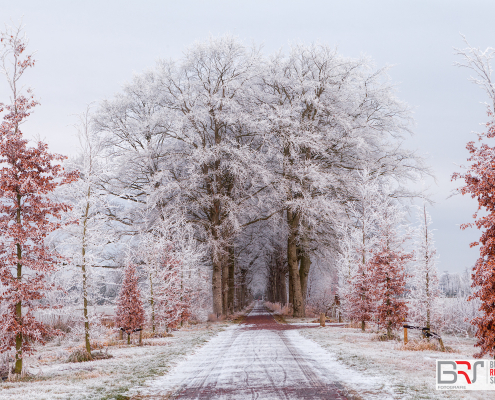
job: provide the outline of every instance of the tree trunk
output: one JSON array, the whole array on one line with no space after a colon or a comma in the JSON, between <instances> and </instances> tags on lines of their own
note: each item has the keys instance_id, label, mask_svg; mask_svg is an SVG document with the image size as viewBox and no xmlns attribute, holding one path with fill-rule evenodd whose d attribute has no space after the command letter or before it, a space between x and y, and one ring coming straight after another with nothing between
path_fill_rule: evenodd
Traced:
<instances>
[{"instance_id":1,"label":"tree trunk","mask_svg":"<svg viewBox=\"0 0 495 400\"><path fill-rule=\"evenodd\" d=\"M287 304L287 289L286 280L287 280L285 268L283 268L280 274L280 303L283 305Z\"/></svg>"},{"instance_id":2,"label":"tree trunk","mask_svg":"<svg viewBox=\"0 0 495 400\"><path fill-rule=\"evenodd\" d=\"M248 271L247 269L241 269L241 273L240 292L240 308L242 309L247 306L248 301L247 294L246 276Z\"/></svg>"},{"instance_id":3,"label":"tree trunk","mask_svg":"<svg viewBox=\"0 0 495 400\"><path fill-rule=\"evenodd\" d=\"M222 314L227 316L228 312L228 289L229 291L228 283L229 269L228 256L229 255L226 254L222 255L222 280L221 278L222 284Z\"/></svg>"},{"instance_id":4,"label":"tree trunk","mask_svg":"<svg viewBox=\"0 0 495 400\"><path fill-rule=\"evenodd\" d=\"M155 323L155 304L154 299L153 284L151 271L149 275L150 289L150 299L151 315L152 335L155 336L155 328L156 330Z\"/></svg>"},{"instance_id":5,"label":"tree trunk","mask_svg":"<svg viewBox=\"0 0 495 400\"><path fill-rule=\"evenodd\" d=\"M425 247L427 251L425 255L426 282L426 293L427 309L426 328L430 331L431 304L430 285L429 270L428 272L429 262L429 255L428 250L429 246L428 237L428 225L425 204L424 206L424 215L425 237ZM429 340L429 336L427 339Z\"/></svg>"},{"instance_id":6,"label":"tree trunk","mask_svg":"<svg viewBox=\"0 0 495 400\"><path fill-rule=\"evenodd\" d=\"M16 346L15 361L14 373L20 375L22 372L23 361L22 356L22 349L23 337L22 332L16 333L15 342ZM17 257L18 260L17 265L17 280L19 281L19 285L22 278L22 266L21 262L22 256L22 251L20 243L16 243ZM16 302L15 310L17 323L22 327L22 301ZM21 195L17 193L17 202L16 221L20 229L21 221Z\"/></svg>"},{"instance_id":7,"label":"tree trunk","mask_svg":"<svg viewBox=\"0 0 495 400\"><path fill-rule=\"evenodd\" d=\"M287 256L289 268L291 275L293 298L293 317L305 317L305 311L303 306L303 302L299 269L297 253L297 228L299 224L299 219L298 215L289 210L287 212L287 218L290 231L289 234L287 246Z\"/></svg>"},{"instance_id":8,"label":"tree trunk","mask_svg":"<svg viewBox=\"0 0 495 400\"><path fill-rule=\"evenodd\" d=\"M84 328L85 334L85 347L90 359L91 359L90 333L90 329L88 313L88 296L87 285L86 262L86 243L87 221L89 213L90 201L91 189L92 188L88 187L87 199L83 221L82 249L82 267L83 305Z\"/></svg>"},{"instance_id":9,"label":"tree trunk","mask_svg":"<svg viewBox=\"0 0 495 400\"><path fill-rule=\"evenodd\" d=\"M235 288L235 260L234 247L229 245L228 271L228 299L227 303L228 309L228 313L231 314L234 312Z\"/></svg>"},{"instance_id":10,"label":"tree trunk","mask_svg":"<svg viewBox=\"0 0 495 400\"><path fill-rule=\"evenodd\" d=\"M311 260L309 255L304 248L301 253L300 260L300 275L301 287L303 304L304 310L306 305L307 289L308 278L311 264Z\"/></svg>"},{"instance_id":11,"label":"tree trunk","mask_svg":"<svg viewBox=\"0 0 495 400\"><path fill-rule=\"evenodd\" d=\"M83 311L84 319L85 341L85 347L90 359L93 357L91 357L90 334L90 330L88 314L88 304L87 295L86 268L84 262L82 266L83 278Z\"/></svg>"},{"instance_id":12,"label":"tree trunk","mask_svg":"<svg viewBox=\"0 0 495 400\"><path fill-rule=\"evenodd\" d=\"M222 268L220 260L217 261L213 260L212 283L213 305L213 311L218 318L222 313Z\"/></svg>"},{"instance_id":13,"label":"tree trunk","mask_svg":"<svg viewBox=\"0 0 495 400\"><path fill-rule=\"evenodd\" d=\"M14 374L21 374L22 370L23 361L22 356L22 349L23 337L21 332L16 335L15 342L16 346L15 361ZM22 302L18 302L16 305L16 319L22 323ZM21 269L20 264L18 264L18 276Z\"/></svg>"},{"instance_id":14,"label":"tree trunk","mask_svg":"<svg viewBox=\"0 0 495 400\"><path fill-rule=\"evenodd\" d=\"M289 293L289 299L288 301L290 305L292 305L294 300L292 299L294 298L293 293L293 283L292 272L290 268L289 269L288 277Z\"/></svg>"},{"instance_id":15,"label":"tree trunk","mask_svg":"<svg viewBox=\"0 0 495 400\"><path fill-rule=\"evenodd\" d=\"M387 295L386 305L387 307L387 320L388 318L387 325L387 337L389 340L392 339L392 329L391 325L392 325L391 319L390 302L390 295ZM387 273L386 284L386 286L387 290L387 292L390 286L390 279Z\"/></svg>"},{"instance_id":16,"label":"tree trunk","mask_svg":"<svg viewBox=\"0 0 495 400\"><path fill-rule=\"evenodd\" d=\"M223 257L220 250L214 248L212 254L212 266L213 264L212 278L213 311L218 318L223 313L222 278ZM219 200L214 200L211 212L211 218L212 224L211 233L214 241L214 245L218 247L220 219L220 204Z\"/></svg>"}]
</instances>

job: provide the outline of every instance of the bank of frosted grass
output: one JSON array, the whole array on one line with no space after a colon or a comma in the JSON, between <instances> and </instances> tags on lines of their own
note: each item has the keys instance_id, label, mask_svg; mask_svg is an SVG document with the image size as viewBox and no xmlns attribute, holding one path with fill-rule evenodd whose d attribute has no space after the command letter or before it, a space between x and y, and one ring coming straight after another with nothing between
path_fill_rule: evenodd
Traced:
<instances>
[{"instance_id":1,"label":"bank of frosted grass","mask_svg":"<svg viewBox=\"0 0 495 400\"><path fill-rule=\"evenodd\" d=\"M465 399L484 400L490 397L490 393L485 391L436 391L435 386L435 371L437 359L474 359L473 355L477 350L474 345L477 339L450 335L442 335L445 346L452 351L443 353L436 344L436 339L428 342L421 339L421 333L409 333L409 346L404 347L401 332L399 335L401 340L382 341L376 340L377 332L368 331L362 332L359 328L328 326L324 328L302 329L298 332L303 336L312 340L336 356L342 364L362 372L363 377L378 377L391 384L394 391L394 399ZM366 398L366 393L360 393L362 398Z\"/></svg>"},{"instance_id":2,"label":"bank of frosted grass","mask_svg":"<svg viewBox=\"0 0 495 400\"><path fill-rule=\"evenodd\" d=\"M194 325L174 332L174 336L146 340L153 345L143 346L111 346L108 351L114 357L110 359L73 363L67 363L67 350L53 342L39 349L35 355L26 359L27 370L31 376L29 380L18 382L6 382L0 383L0 400L16 400L20 399L41 400L68 399L72 400L101 399L113 399L125 395L130 388L141 385L148 379L166 374L174 365L207 341L230 324L223 323Z\"/></svg>"}]
</instances>

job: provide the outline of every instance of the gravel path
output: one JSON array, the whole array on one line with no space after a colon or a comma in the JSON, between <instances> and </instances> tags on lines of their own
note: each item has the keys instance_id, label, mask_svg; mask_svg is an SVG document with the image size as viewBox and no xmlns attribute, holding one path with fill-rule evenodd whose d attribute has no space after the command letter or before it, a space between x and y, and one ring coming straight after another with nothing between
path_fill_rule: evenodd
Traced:
<instances>
[{"instance_id":1,"label":"gravel path","mask_svg":"<svg viewBox=\"0 0 495 400\"><path fill-rule=\"evenodd\" d=\"M305 339L295 331L301 326L277 323L259 301L241 325L230 328L216 336L194 354L178 365L170 374L148 383L147 387L136 390L136 399L233 399L237 400L248 399L282 399L286 400L299 399L347 399L332 372L315 358L303 351Z\"/></svg>"}]
</instances>

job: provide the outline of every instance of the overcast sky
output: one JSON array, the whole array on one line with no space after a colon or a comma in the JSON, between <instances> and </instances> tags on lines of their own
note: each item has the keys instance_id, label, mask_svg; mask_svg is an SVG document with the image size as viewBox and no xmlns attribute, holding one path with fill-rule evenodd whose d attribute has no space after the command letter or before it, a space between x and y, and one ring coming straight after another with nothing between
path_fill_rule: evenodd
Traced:
<instances>
[{"instance_id":1,"label":"overcast sky","mask_svg":"<svg viewBox=\"0 0 495 400\"><path fill-rule=\"evenodd\" d=\"M132 76L154 65L158 58L178 58L185 48L196 40L202 40L211 35L234 34L246 43L264 44L265 53L288 47L289 43L298 41L308 43L317 41L337 47L343 55L357 57L364 53L373 58L377 67L394 64L390 74L399 89L399 97L413 107L416 122L414 135L405 144L426 157L436 176L437 182L428 182L435 205L430 207L440 259L439 270L457 272L473 265L478 253L478 249L469 249L469 242L480 236L475 230L461 231L458 225L469 221L477 206L474 200L458 197L448 199L451 190L457 185L450 182L450 177L467 158L466 143L474 138L472 131L481 130L480 123L486 121L485 108L481 103L487 100L483 91L468 81L469 71L451 66L456 59L453 49L464 45L459 34L463 33L473 46L484 48L495 45L495 0L463 1L447 0L299 1L234 1L104 1L12 1L0 0L0 24L23 21L30 42L29 49L36 52L36 67L26 74L24 82L33 89L41 104L23 128L28 137L40 137L48 143L51 151L71 155L77 150L72 125L77 121L75 115L81 113L89 103L113 96ZM1 90L0 101L8 100L6 91Z\"/></svg>"}]
</instances>

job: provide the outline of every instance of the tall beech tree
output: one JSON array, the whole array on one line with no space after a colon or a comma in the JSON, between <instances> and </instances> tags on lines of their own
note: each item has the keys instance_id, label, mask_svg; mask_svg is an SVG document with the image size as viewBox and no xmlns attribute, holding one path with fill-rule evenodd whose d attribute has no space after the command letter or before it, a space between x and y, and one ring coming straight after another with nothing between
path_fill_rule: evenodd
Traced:
<instances>
[{"instance_id":1,"label":"tall beech tree","mask_svg":"<svg viewBox=\"0 0 495 400\"><path fill-rule=\"evenodd\" d=\"M122 286L117 300L116 317L116 321L117 327L123 330L127 335L127 343L130 344L130 337L131 333L143 327L145 320L145 314L141 298L141 294L138 285L138 277L135 266L133 264L129 264L126 268Z\"/></svg>"},{"instance_id":2,"label":"tall beech tree","mask_svg":"<svg viewBox=\"0 0 495 400\"><path fill-rule=\"evenodd\" d=\"M31 148L20 129L21 124L30 114L32 109L37 103L28 89L27 95L22 94L19 88L19 81L26 70L35 64L31 55L25 53L27 41L20 28L8 30L0 34L0 41L2 48L0 69L6 77L11 91L11 104L0 103L0 111L3 115L0 131L0 277L3 288L0 298L2 305L2 313L0 317L0 352L15 349L15 374L21 374L23 357L27 353L31 353L35 342L44 342L43 337L49 332L42 322L36 320L34 310L47 307L41 303L45 292L54 288L46 282L46 276L55 270L59 255L54 251L50 250L45 241L48 234L61 227L61 214L70 208L67 204L51 201L50 194L59 186L77 180L78 172L66 173L59 163L66 157L49 153L45 143L39 142Z\"/></svg>"},{"instance_id":3,"label":"tall beech tree","mask_svg":"<svg viewBox=\"0 0 495 400\"><path fill-rule=\"evenodd\" d=\"M472 81L482 87L489 96L490 101L487 105L487 112L489 120L485 125L486 131L478 134L478 141L482 142L480 146L476 146L474 141L469 141L466 147L470 155L468 160L471 164L466 172L453 174L452 180L461 179L465 180L465 185L457 190L463 195L467 194L478 201L478 208L474 216L475 222L461 225L461 229L475 226L482 231L479 241L471 243L471 247L480 246L480 256L474 266L472 277L472 287L476 290L468 300L478 299L481 301L480 316L473 319L472 323L477 329L475 334L478 340L475 346L481 349L474 357L481 357L487 354L495 358L495 147L488 144L495 136L495 84L491 79L492 68L491 60L495 54L495 48L488 48L484 51L473 47L464 39L468 47L464 49L457 49L457 54L463 57L463 62L457 63L458 66L466 67L475 72L476 76L471 78ZM481 211L484 215L480 216Z\"/></svg>"}]
</instances>

